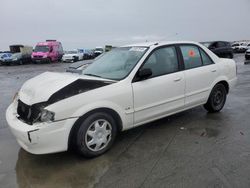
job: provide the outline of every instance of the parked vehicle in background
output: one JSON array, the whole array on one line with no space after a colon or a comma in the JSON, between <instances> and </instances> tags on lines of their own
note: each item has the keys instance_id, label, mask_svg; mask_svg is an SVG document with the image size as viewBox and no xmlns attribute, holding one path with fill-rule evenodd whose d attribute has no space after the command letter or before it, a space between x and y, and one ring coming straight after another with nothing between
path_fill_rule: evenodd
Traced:
<instances>
[{"instance_id":1,"label":"parked vehicle in background","mask_svg":"<svg viewBox=\"0 0 250 188\"><path fill-rule=\"evenodd\" d=\"M235 61L231 59L220 58L199 43L185 41L175 42L147 43L122 46L104 54L98 58L80 74L46 72L27 81L22 87L6 111L6 119L11 130L21 147L32 154L41 154L65 151L71 147L75 149L82 155L88 157L97 157L110 149L118 132L130 129L182 111L203 105L208 112L215 113L221 111L226 101L227 95L237 82L236 67Z\"/></svg>"},{"instance_id":2,"label":"parked vehicle in background","mask_svg":"<svg viewBox=\"0 0 250 188\"><path fill-rule=\"evenodd\" d=\"M95 54L94 51L96 50L92 49L91 49L89 50L90 54L90 59L94 59L95 58Z\"/></svg>"},{"instance_id":3,"label":"parked vehicle in background","mask_svg":"<svg viewBox=\"0 0 250 188\"><path fill-rule=\"evenodd\" d=\"M239 47L240 44L237 42L233 42L235 43L231 43L233 44L231 45L233 49L234 52L236 52Z\"/></svg>"},{"instance_id":4,"label":"parked vehicle in background","mask_svg":"<svg viewBox=\"0 0 250 188\"><path fill-rule=\"evenodd\" d=\"M79 51L83 54L83 58L84 60L91 59L93 58L92 51L88 49L79 49Z\"/></svg>"},{"instance_id":5,"label":"parked vehicle in background","mask_svg":"<svg viewBox=\"0 0 250 188\"><path fill-rule=\"evenodd\" d=\"M32 54L32 61L35 63L47 63L56 62L61 60L63 55L63 48L61 42L59 42L55 40L46 40L46 42L39 42L36 46Z\"/></svg>"},{"instance_id":6,"label":"parked vehicle in background","mask_svg":"<svg viewBox=\"0 0 250 188\"><path fill-rule=\"evenodd\" d=\"M245 53L245 58L248 62L250 60L250 45Z\"/></svg>"},{"instance_id":7,"label":"parked vehicle in background","mask_svg":"<svg viewBox=\"0 0 250 188\"><path fill-rule=\"evenodd\" d=\"M230 43L229 42L221 41L215 41L211 42L202 42L203 46L204 45L218 56L222 58L231 58L232 60L233 56L233 48L232 48Z\"/></svg>"},{"instance_id":8,"label":"parked vehicle in background","mask_svg":"<svg viewBox=\"0 0 250 188\"><path fill-rule=\"evenodd\" d=\"M17 45L12 45L8 47L10 48L10 52L6 53L6 55L4 55L4 62L3 60L2 64L9 65L17 64L22 65L20 64L30 63L31 61L31 56L33 48L31 46Z\"/></svg>"},{"instance_id":9,"label":"parked vehicle in background","mask_svg":"<svg viewBox=\"0 0 250 188\"><path fill-rule=\"evenodd\" d=\"M101 47L96 47L94 52L95 56L96 57L97 57L103 53L104 53L104 49Z\"/></svg>"},{"instance_id":10,"label":"parked vehicle in background","mask_svg":"<svg viewBox=\"0 0 250 188\"><path fill-rule=\"evenodd\" d=\"M249 44L246 42L238 42L240 43L236 43L232 44L233 51L236 53L245 53Z\"/></svg>"},{"instance_id":11,"label":"parked vehicle in background","mask_svg":"<svg viewBox=\"0 0 250 188\"><path fill-rule=\"evenodd\" d=\"M111 46L113 45L105 45L105 52L111 51L113 47Z\"/></svg>"},{"instance_id":12,"label":"parked vehicle in background","mask_svg":"<svg viewBox=\"0 0 250 188\"><path fill-rule=\"evenodd\" d=\"M80 50L73 50L71 51L66 51L62 58L62 61L65 62L76 62L80 60L83 60L84 56L84 53Z\"/></svg>"},{"instance_id":13,"label":"parked vehicle in background","mask_svg":"<svg viewBox=\"0 0 250 188\"><path fill-rule=\"evenodd\" d=\"M89 65L93 63L93 60L89 60L87 61L81 61L73 63L67 68L66 67L66 72L76 73L81 74L83 70L87 68Z\"/></svg>"},{"instance_id":14,"label":"parked vehicle in background","mask_svg":"<svg viewBox=\"0 0 250 188\"><path fill-rule=\"evenodd\" d=\"M6 65L10 64L10 63L12 60L12 53L8 52L0 52L0 65Z\"/></svg>"}]
</instances>

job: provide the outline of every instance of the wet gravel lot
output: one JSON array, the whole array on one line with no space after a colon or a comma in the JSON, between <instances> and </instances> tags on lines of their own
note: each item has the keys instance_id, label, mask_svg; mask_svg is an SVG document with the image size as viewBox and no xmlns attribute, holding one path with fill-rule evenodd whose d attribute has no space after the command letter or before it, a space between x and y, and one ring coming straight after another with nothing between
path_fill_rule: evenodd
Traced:
<instances>
[{"instance_id":1,"label":"wet gravel lot","mask_svg":"<svg viewBox=\"0 0 250 188\"><path fill-rule=\"evenodd\" d=\"M38 156L27 153L19 147L9 130L5 118L5 111L15 93L26 80L45 71L64 71L69 64L62 63L46 65L0 66L0 188L19 187L23 188L30 187L35 188L46 187L50 188L93 187L182 187L198 188L203 187L231 187L250 188L250 182L250 77L250 64L244 65L244 55L238 54L235 58L238 69L238 85L229 93L225 108L218 114L209 114L201 106L158 121L121 133L110 151L102 156L94 159L85 159L68 152Z\"/></svg>"}]
</instances>

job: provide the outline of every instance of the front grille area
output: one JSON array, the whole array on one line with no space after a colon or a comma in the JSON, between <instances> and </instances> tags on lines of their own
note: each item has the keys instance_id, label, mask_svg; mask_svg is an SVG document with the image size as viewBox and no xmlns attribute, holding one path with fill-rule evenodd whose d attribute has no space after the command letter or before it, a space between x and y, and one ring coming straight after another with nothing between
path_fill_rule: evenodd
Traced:
<instances>
[{"instance_id":1,"label":"front grille area","mask_svg":"<svg viewBox=\"0 0 250 188\"><path fill-rule=\"evenodd\" d=\"M34 56L34 58L43 58L43 56Z\"/></svg>"},{"instance_id":2,"label":"front grille area","mask_svg":"<svg viewBox=\"0 0 250 188\"><path fill-rule=\"evenodd\" d=\"M20 100L18 100L17 114L20 116L18 118L22 120L28 124L32 125L34 122L38 120L40 116L40 112L39 108L35 105L30 106L24 103Z\"/></svg>"}]
</instances>

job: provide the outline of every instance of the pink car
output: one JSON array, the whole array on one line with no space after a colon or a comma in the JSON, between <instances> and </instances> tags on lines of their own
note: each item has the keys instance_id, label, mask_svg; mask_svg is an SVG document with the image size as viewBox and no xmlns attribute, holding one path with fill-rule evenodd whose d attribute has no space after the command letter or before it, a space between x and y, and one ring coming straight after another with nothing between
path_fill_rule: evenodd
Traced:
<instances>
[{"instance_id":1,"label":"pink car","mask_svg":"<svg viewBox=\"0 0 250 188\"><path fill-rule=\"evenodd\" d=\"M61 42L59 42L55 40L46 40L46 42L39 42L36 46L32 54L32 60L34 63L45 62L49 63L54 62L60 61L63 55L63 50Z\"/></svg>"}]
</instances>

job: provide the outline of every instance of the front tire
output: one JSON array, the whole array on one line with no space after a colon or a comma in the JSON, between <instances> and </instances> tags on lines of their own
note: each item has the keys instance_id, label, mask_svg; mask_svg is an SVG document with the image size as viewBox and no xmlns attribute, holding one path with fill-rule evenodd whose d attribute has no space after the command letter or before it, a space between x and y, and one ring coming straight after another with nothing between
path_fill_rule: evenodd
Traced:
<instances>
[{"instance_id":1,"label":"front tire","mask_svg":"<svg viewBox=\"0 0 250 188\"><path fill-rule=\"evenodd\" d=\"M113 117L110 115L106 113L102 112L98 112L93 114L92 114L83 121L80 126L76 134L76 147L79 154L85 157L92 158L92 157L96 157L104 153L110 149L114 141L117 134L117 128L116 123Z\"/></svg>"},{"instance_id":2,"label":"front tire","mask_svg":"<svg viewBox=\"0 0 250 188\"><path fill-rule=\"evenodd\" d=\"M79 61L79 57L74 56L73 58L73 62L75 62Z\"/></svg>"},{"instance_id":3,"label":"front tire","mask_svg":"<svg viewBox=\"0 0 250 188\"><path fill-rule=\"evenodd\" d=\"M210 94L209 98L207 102L204 106L204 107L208 112L215 113L221 111L224 106L225 102L226 102L227 92L225 86L222 84L216 84L212 90Z\"/></svg>"}]
</instances>

